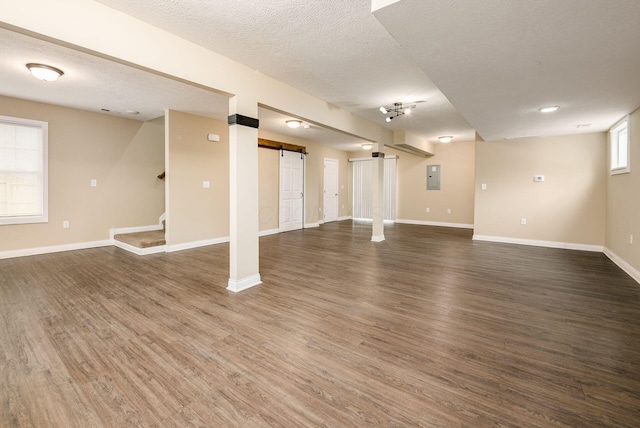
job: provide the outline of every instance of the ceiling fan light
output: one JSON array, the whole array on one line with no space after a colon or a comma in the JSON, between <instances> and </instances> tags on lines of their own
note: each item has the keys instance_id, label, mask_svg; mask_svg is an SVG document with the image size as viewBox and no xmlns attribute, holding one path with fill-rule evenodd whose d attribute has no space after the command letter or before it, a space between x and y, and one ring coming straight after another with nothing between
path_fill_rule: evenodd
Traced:
<instances>
[{"instance_id":1,"label":"ceiling fan light","mask_svg":"<svg viewBox=\"0 0 640 428\"><path fill-rule=\"evenodd\" d=\"M302 123L302 121L298 120L288 120L286 121L285 121L287 126L290 128L294 129L299 127Z\"/></svg>"},{"instance_id":2,"label":"ceiling fan light","mask_svg":"<svg viewBox=\"0 0 640 428\"><path fill-rule=\"evenodd\" d=\"M454 136L440 136L439 139L440 142L444 143L448 143L452 141L453 137Z\"/></svg>"},{"instance_id":3,"label":"ceiling fan light","mask_svg":"<svg viewBox=\"0 0 640 428\"><path fill-rule=\"evenodd\" d=\"M61 70L54 67L42 64L32 63L28 63L26 66L34 77L40 80L45 81L55 81L65 73Z\"/></svg>"},{"instance_id":4,"label":"ceiling fan light","mask_svg":"<svg viewBox=\"0 0 640 428\"><path fill-rule=\"evenodd\" d=\"M388 123L392 121L391 120L394 118L392 117L388 117L384 120Z\"/></svg>"},{"instance_id":5,"label":"ceiling fan light","mask_svg":"<svg viewBox=\"0 0 640 428\"><path fill-rule=\"evenodd\" d=\"M381 113L385 114L389 112L388 111L385 107L380 107L380 109L379 109Z\"/></svg>"},{"instance_id":6,"label":"ceiling fan light","mask_svg":"<svg viewBox=\"0 0 640 428\"><path fill-rule=\"evenodd\" d=\"M408 107L404 109L404 113L408 115L411 113L411 109L412 108Z\"/></svg>"}]
</instances>

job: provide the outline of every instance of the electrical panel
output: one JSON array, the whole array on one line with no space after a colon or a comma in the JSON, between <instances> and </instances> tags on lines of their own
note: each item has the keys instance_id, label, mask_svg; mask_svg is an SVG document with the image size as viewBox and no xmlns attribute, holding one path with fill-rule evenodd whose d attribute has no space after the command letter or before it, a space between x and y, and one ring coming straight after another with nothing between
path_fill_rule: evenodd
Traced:
<instances>
[{"instance_id":1,"label":"electrical panel","mask_svg":"<svg viewBox=\"0 0 640 428\"><path fill-rule=\"evenodd\" d=\"M427 165L427 190L440 190L440 182L441 178L440 171L440 165Z\"/></svg>"}]
</instances>

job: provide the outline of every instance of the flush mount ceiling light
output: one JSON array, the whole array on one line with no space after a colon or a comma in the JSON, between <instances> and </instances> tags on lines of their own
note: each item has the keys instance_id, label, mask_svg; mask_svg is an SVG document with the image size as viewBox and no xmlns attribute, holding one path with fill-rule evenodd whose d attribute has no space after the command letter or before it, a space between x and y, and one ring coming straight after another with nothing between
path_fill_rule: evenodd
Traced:
<instances>
[{"instance_id":1,"label":"flush mount ceiling light","mask_svg":"<svg viewBox=\"0 0 640 428\"><path fill-rule=\"evenodd\" d=\"M407 114L408 115L410 114L412 109L416 107L415 104L404 106L402 102L398 102L388 107L383 106L379 108L380 112L384 114L390 114L390 116L386 117L385 121L388 123L393 119L399 116Z\"/></svg>"},{"instance_id":2,"label":"flush mount ceiling light","mask_svg":"<svg viewBox=\"0 0 640 428\"><path fill-rule=\"evenodd\" d=\"M559 108L559 106L545 106L547 107L543 107L539 108L539 111L543 113L549 113L557 111Z\"/></svg>"},{"instance_id":3,"label":"flush mount ceiling light","mask_svg":"<svg viewBox=\"0 0 640 428\"><path fill-rule=\"evenodd\" d=\"M448 143L452 141L453 137L454 136L440 136L439 139L440 142L444 143Z\"/></svg>"},{"instance_id":4,"label":"flush mount ceiling light","mask_svg":"<svg viewBox=\"0 0 640 428\"><path fill-rule=\"evenodd\" d=\"M55 81L65 73L61 70L54 67L42 64L32 63L28 63L26 66L34 77L40 80L47 81Z\"/></svg>"},{"instance_id":5,"label":"flush mount ceiling light","mask_svg":"<svg viewBox=\"0 0 640 428\"><path fill-rule=\"evenodd\" d=\"M371 143L365 143L361 145L364 150L371 150L373 146L373 144Z\"/></svg>"},{"instance_id":6,"label":"flush mount ceiling light","mask_svg":"<svg viewBox=\"0 0 640 428\"><path fill-rule=\"evenodd\" d=\"M288 127L294 129L299 127L302 123L302 121L298 120L287 120L285 121Z\"/></svg>"}]
</instances>

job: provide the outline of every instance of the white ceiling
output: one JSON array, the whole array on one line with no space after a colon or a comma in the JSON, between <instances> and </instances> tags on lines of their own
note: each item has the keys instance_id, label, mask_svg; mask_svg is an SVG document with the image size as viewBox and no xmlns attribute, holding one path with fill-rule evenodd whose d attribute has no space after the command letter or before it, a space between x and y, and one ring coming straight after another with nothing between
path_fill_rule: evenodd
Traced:
<instances>
[{"instance_id":1,"label":"white ceiling","mask_svg":"<svg viewBox=\"0 0 640 428\"><path fill-rule=\"evenodd\" d=\"M454 2L438 0L404 0L375 12L376 16L430 78L434 81L460 112L485 140L604 131L620 118L640 107L640 0L482 0L458 0ZM537 108L551 105L561 106L555 114L541 114Z\"/></svg>"},{"instance_id":2,"label":"white ceiling","mask_svg":"<svg viewBox=\"0 0 640 428\"><path fill-rule=\"evenodd\" d=\"M616 0L614 8L609 0L539 0L535 2L520 0L402 0L371 14L371 0L294 1L290 0L136 0L101 0L105 4L199 44L390 129L408 131L433 142L441 135L454 135L454 141L473 140L475 129L487 140L537 135L556 135L605 130L620 117L640 107L640 1ZM0 94L90 110L111 109L112 113L127 116L126 110L141 111L135 118L142 120L159 116L168 108L224 119L229 111L225 96L0 28ZM261 129L314 140L351 150L358 148L362 141L318 127L290 130L283 126L284 120L293 116L260 108ZM54 84L41 83L28 75L23 65L28 62L43 62L62 68L66 75ZM377 108L398 101L421 101L411 116L403 116L387 124ZM544 116L536 110L542 105L560 105L559 112ZM584 128L576 128L580 124L592 124Z\"/></svg>"}]
</instances>

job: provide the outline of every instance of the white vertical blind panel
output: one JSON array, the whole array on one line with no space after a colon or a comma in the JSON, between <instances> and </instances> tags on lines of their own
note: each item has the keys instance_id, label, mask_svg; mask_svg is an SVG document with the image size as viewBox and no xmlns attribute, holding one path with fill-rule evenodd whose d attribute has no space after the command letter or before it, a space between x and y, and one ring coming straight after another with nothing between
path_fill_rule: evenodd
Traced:
<instances>
[{"instance_id":1,"label":"white vertical blind panel","mask_svg":"<svg viewBox=\"0 0 640 428\"><path fill-rule=\"evenodd\" d=\"M372 219L373 215L372 198L372 160L365 160L353 162L353 218L360 219ZM396 183L397 159L391 158L384 161L384 192L383 199L385 220L396 220Z\"/></svg>"}]
</instances>

